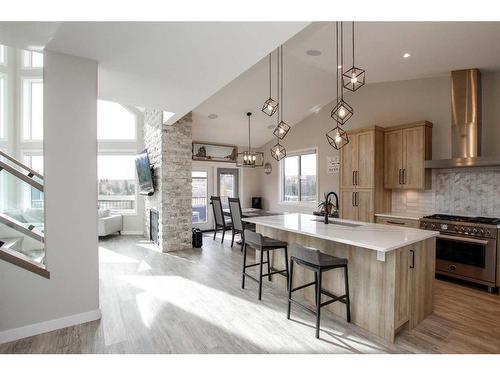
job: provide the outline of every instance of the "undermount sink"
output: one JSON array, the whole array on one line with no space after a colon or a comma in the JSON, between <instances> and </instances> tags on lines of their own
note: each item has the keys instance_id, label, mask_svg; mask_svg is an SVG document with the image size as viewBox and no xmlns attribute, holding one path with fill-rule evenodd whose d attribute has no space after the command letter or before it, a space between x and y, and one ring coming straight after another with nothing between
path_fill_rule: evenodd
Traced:
<instances>
[{"instance_id":1,"label":"undermount sink","mask_svg":"<svg viewBox=\"0 0 500 375\"><path fill-rule=\"evenodd\" d=\"M334 219L330 219L328 224L332 224L337 225L349 227L357 227L361 226L360 224L356 224L343 222ZM316 218L315 219L311 219L312 221L323 222L324 222L324 219Z\"/></svg>"}]
</instances>

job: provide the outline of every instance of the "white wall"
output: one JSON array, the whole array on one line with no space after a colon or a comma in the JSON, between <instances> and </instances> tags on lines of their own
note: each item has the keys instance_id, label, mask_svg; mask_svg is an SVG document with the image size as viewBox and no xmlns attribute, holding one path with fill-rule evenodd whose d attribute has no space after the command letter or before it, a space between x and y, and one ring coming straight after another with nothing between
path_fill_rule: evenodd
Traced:
<instances>
[{"instance_id":1,"label":"white wall","mask_svg":"<svg viewBox=\"0 0 500 375\"><path fill-rule=\"evenodd\" d=\"M353 106L355 113L344 128L347 130L375 125L389 126L422 120L427 120L433 122L433 159L451 158L451 114L450 81L448 76L435 78L372 84L368 84L354 93L346 93L346 101ZM333 102L324 107L317 113L310 116L294 126L283 142L288 152L316 146L319 148L319 191L320 197L327 191L339 191L339 175L327 175L326 170L327 157L339 154L328 144L324 134L336 126L330 116ZM483 155L500 155L500 108L497 104L500 99L500 73L482 73L483 90ZM264 198L264 204L267 209L282 211L311 212L312 206L297 206L280 204L278 191L279 173L278 163L270 155L269 149L276 142L273 140L262 147L266 160L272 164L273 170L270 175L266 175L261 170L260 177L261 193Z\"/></svg>"},{"instance_id":2,"label":"white wall","mask_svg":"<svg viewBox=\"0 0 500 375\"><path fill-rule=\"evenodd\" d=\"M97 222L97 132L96 128L97 104L97 62L89 60L46 51L44 58L44 104L45 198L47 266L52 278L46 279L4 262L0 262L0 342L49 329L99 318L99 300ZM35 325L24 329L18 328L29 325ZM50 323L37 324L56 319Z\"/></svg>"}]
</instances>

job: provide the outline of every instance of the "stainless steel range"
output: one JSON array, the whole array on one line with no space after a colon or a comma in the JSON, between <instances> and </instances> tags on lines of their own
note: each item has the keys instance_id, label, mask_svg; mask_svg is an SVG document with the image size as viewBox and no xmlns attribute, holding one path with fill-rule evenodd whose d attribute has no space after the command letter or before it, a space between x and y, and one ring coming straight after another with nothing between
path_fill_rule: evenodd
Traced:
<instances>
[{"instance_id":1,"label":"stainless steel range","mask_svg":"<svg viewBox=\"0 0 500 375\"><path fill-rule=\"evenodd\" d=\"M425 229L440 231L436 244L436 273L488 286L488 292L493 292L496 284L496 275L498 228L500 224L500 218L470 217L438 214L424 217L420 222L420 228Z\"/></svg>"}]
</instances>

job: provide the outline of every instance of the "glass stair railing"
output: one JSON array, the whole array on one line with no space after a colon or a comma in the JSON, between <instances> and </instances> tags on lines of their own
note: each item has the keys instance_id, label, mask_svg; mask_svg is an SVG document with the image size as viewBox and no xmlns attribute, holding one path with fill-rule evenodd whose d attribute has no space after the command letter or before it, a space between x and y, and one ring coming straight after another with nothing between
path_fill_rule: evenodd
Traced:
<instances>
[{"instance_id":1,"label":"glass stair railing","mask_svg":"<svg viewBox=\"0 0 500 375\"><path fill-rule=\"evenodd\" d=\"M5 153L0 151L0 259L39 274L45 277L49 277L45 265L44 229L43 176Z\"/></svg>"}]
</instances>

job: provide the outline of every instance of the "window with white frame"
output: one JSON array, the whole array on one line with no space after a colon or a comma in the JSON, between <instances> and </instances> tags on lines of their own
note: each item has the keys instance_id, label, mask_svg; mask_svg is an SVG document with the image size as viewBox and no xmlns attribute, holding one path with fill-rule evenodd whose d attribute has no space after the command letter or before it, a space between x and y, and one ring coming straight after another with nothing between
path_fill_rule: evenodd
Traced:
<instances>
[{"instance_id":1,"label":"window with white frame","mask_svg":"<svg viewBox=\"0 0 500 375\"><path fill-rule=\"evenodd\" d=\"M317 154L316 150L309 150L304 152L288 154L281 162L281 179L282 177L281 200L284 202L313 202L317 200Z\"/></svg>"},{"instance_id":2,"label":"window with white frame","mask_svg":"<svg viewBox=\"0 0 500 375\"><path fill-rule=\"evenodd\" d=\"M0 65L6 65L6 50L5 46L0 44Z\"/></svg>"},{"instance_id":3,"label":"window with white frame","mask_svg":"<svg viewBox=\"0 0 500 375\"><path fill-rule=\"evenodd\" d=\"M44 201L43 192L33 187L29 187L29 190L27 199L28 203L27 205L32 208L44 208ZM32 154L26 155L24 159L26 164L34 170L39 173L43 175L43 156L40 152L40 154Z\"/></svg>"},{"instance_id":4,"label":"window with white frame","mask_svg":"<svg viewBox=\"0 0 500 375\"><path fill-rule=\"evenodd\" d=\"M103 140L128 141L136 139L136 116L121 105L113 102L98 100L98 139Z\"/></svg>"},{"instance_id":5,"label":"window with white frame","mask_svg":"<svg viewBox=\"0 0 500 375\"><path fill-rule=\"evenodd\" d=\"M22 80L22 114L23 140L43 140L43 80L40 78L28 78L24 77Z\"/></svg>"},{"instance_id":6,"label":"window with white frame","mask_svg":"<svg viewBox=\"0 0 500 375\"><path fill-rule=\"evenodd\" d=\"M126 213L135 213L136 205L136 181L135 154L124 154L106 155L102 154L98 156L98 204L100 209L108 209L113 212Z\"/></svg>"},{"instance_id":7,"label":"window with white frame","mask_svg":"<svg viewBox=\"0 0 500 375\"><path fill-rule=\"evenodd\" d=\"M4 75L0 73L0 139L4 139L6 136L6 132L5 128L6 124L6 80L5 75Z\"/></svg>"},{"instance_id":8,"label":"window with white frame","mask_svg":"<svg viewBox=\"0 0 500 375\"><path fill-rule=\"evenodd\" d=\"M43 53L33 51L23 50L22 53L22 64L23 68L43 68Z\"/></svg>"}]
</instances>

